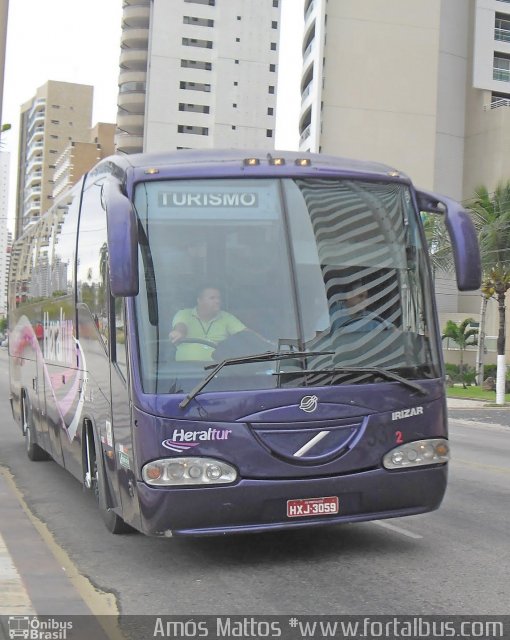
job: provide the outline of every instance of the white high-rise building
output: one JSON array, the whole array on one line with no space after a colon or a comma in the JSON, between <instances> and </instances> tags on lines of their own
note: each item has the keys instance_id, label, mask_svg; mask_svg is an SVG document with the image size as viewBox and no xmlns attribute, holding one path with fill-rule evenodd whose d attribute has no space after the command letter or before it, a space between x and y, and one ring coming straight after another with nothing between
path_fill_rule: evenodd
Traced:
<instances>
[{"instance_id":1,"label":"white high-rise building","mask_svg":"<svg viewBox=\"0 0 510 640\"><path fill-rule=\"evenodd\" d=\"M7 224L8 216L9 169L10 153L0 151L0 317L6 315L7 311L7 283L10 259L10 248L12 240L12 235L8 230Z\"/></svg>"},{"instance_id":2,"label":"white high-rise building","mask_svg":"<svg viewBox=\"0 0 510 640\"><path fill-rule=\"evenodd\" d=\"M125 0L121 44L116 149L120 152L160 151L184 148L274 148L281 0Z\"/></svg>"},{"instance_id":3,"label":"white high-rise building","mask_svg":"<svg viewBox=\"0 0 510 640\"><path fill-rule=\"evenodd\" d=\"M300 149L382 162L408 174L416 185L465 201L473 197L475 189L483 183L491 192L499 181L510 179L510 0L346 0L305 0L304 11L303 63L301 85L302 102L299 123ZM441 328L448 319L458 320L479 315L480 293L459 295L447 274L439 274L435 282ZM487 334L494 336L497 332L497 305L490 301ZM494 348L494 341L489 341L489 350ZM510 343L507 339L507 349L510 357Z\"/></svg>"}]
</instances>

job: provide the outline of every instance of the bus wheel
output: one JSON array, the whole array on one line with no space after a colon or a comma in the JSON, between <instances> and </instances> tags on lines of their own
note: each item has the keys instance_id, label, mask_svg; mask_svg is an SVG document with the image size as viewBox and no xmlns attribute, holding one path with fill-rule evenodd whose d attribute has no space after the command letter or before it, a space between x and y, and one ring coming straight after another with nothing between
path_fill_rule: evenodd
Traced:
<instances>
[{"instance_id":1,"label":"bus wheel","mask_svg":"<svg viewBox=\"0 0 510 640\"><path fill-rule=\"evenodd\" d=\"M92 486L101 517L107 528L113 534L122 534L131 533L136 531L112 510L105 507L106 501L106 491L101 471L101 466L97 461L95 450L87 455L91 455L92 461L89 457L87 467L92 469Z\"/></svg>"},{"instance_id":2,"label":"bus wheel","mask_svg":"<svg viewBox=\"0 0 510 640\"><path fill-rule=\"evenodd\" d=\"M23 397L22 404L22 409L23 431L25 438L25 447L28 458L32 461L44 461L50 459L50 456L37 444L36 439L35 430L32 425L31 418L31 414L26 397Z\"/></svg>"}]
</instances>

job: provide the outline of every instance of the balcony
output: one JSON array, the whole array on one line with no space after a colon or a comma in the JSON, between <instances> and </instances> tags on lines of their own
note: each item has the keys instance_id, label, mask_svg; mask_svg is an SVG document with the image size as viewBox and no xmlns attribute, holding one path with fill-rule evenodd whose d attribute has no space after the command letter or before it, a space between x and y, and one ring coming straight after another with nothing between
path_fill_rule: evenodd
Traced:
<instances>
[{"instance_id":1,"label":"balcony","mask_svg":"<svg viewBox=\"0 0 510 640\"><path fill-rule=\"evenodd\" d=\"M144 127L144 114L135 114L124 111L119 111L117 115L117 124L118 128L123 130L126 133L133 135L142 135Z\"/></svg>"},{"instance_id":2,"label":"balcony","mask_svg":"<svg viewBox=\"0 0 510 640\"><path fill-rule=\"evenodd\" d=\"M40 184L42 177L42 172L41 170L37 170L32 172L28 175L25 183L26 187L34 186Z\"/></svg>"},{"instance_id":3,"label":"balcony","mask_svg":"<svg viewBox=\"0 0 510 640\"><path fill-rule=\"evenodd\" d=\"M146 48L139 49L122 49L120 56L120 67L123 69L135 71L146 71L148 59L148 52Z\"/></svg>"},{"instance_id":4,"label":"balcony","mask_svg":"<svg viewBox=\"0 0 510 640\"><path fill-rule=\"evenodd\" d=\"M510 69L506 69L494 67L493 70L493 79L498 81L509 82L510 82Z\"/></svg>"},{"instance_id":5,"label":"balcony","mask_svg":"<svg viewBox=\"0 0 510 640\"><path fill-rule=\"evenodd\" d=\"M313 81L311 81L306 87L303 91L301 95L301 101L302 105L310 95L313 88Z\"/></svg>"},{"instance_id":6,"label":"balcony","mask_svg":"<svg viewBox=\"0 0 510 640\"><path fill-rule=\"evenodd\" d=\"M25 176L30 176L36 169L39 170L41 169L43 163L43 159L41 155L35 157L27 164L25 172Z\"/></svg>"},{"instance_id":7,"label":"balcony","mask_svg":"<svg viewBox=\"0 0 510 640\"><path fill-rule=\"evenodd\" d=\"M145 90L133 91L120 91L118 95L118 105L119 109L132 113L137 114L145 113L145 105L146 97Z\"/></svg>"},{"instance_id":8,"label":"balcony","mask_svg":"<svg viewBox=\"0 0 510 640\"><path fill-rule=\"evenodd\" d=\"M129 5L124 7L122 19L123 21L123 27L140 28L148 28L150 21L150 5Z\"/></svg>"},{"instance_id":9,"label":"balcony","mask_svg":"<svg viewBox=\"0 0 510 640\"><path fill-rule=\"evenodd\" d=\"M300 137L300 144L301 144L310 136L311 132L311 125L310 123L301 134Z\"/></svg>"},{"instance_id":10,"label":"balcony","mask_svg":"<svg viewBox=\"0 0 510 640\"><path fill-rule=\"evenodd\" d=\"M122 30L121 39L121 47L124 48L139 49L148 47L149 33L149 28L126 28Z\"/></svg>"},{"instance_id":11,"label":"balcony","mask_svg":"<svg viewBox=\"0 0 510 640\"><path fill-rule=\"evenodd\" d=\"M28 147L27 154L27 161L29 162L32 158L33 156L38 154L39 156L43 155L41 153L44 147L44 143L42 142L35 142Z\"/></svg>"},{"instance_id":12,"label":"balcony","mask_svg":"<svg viewBox=\"0 0 510 640\"><path fill-rule=\"evenodd\" d=\"M24 194L24 203L26 209L31 201L36 202L40 207L40 198L42 190L41 186L35 186L29 189L25 189Z\"/></svg>"},{"instance_id":13,"label":"balcony","mask_svg":"<svg viewBox=\"0 0 510 640\"><path fill-rule=\"evenodd\" d=\"M146 91L146 80L147 74L145 70L128 70L122 69L119 74L118 85L119 83L119 92L123 93L135 91L135 92Z\"/></svg>"},{"instance_id":14,"label":"balcony","mask_svg":"<svg viewBox=\"0 0 510 640\"><path fill-rule=\"evenodd\" d=\"M506 42L510 42L510 29L498 27L496 27L494 31L494 39L500 41Z\"/></svg>"},{"instance_id":15,"label":"balcony","mask_svg":"<svg viewBox=\"0 0 510 640\"><path fill-rule=\"evenodd\" d=\"M115 145L117 153L127 153L125 154L139 153L143 151L143 136L131 135L124 132L115 134Z\"/></svg>"}]
</instances>

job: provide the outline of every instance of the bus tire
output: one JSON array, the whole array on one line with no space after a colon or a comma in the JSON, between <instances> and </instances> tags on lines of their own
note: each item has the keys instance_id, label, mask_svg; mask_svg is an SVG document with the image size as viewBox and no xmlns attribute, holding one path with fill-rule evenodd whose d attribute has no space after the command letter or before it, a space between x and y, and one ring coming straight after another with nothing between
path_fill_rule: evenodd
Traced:
<instances>
[{"instance_id":1,"label":"bus tire","mask_svg":"<svg viewBox=\"0 0 510 640\"><path fill-rule=\"evenodd\" d=\"M31 414L28 401L25 396L23 396L22 403L22 427L25 440L25 448L28 458L32 461L36 462L49 460L50 458L46 451L39 446L36 441L36 433L32 423Z\"/></svg>"},{"instance_id":2,"label":"bus tire","mask_svg":"<svg viewBox=\"0 0 510 640\"><path fill-rule=\"evenodd\" d=\"M98 461L95 449L92 454L93 458L90 462L90 466L93 470L93 478L92 483L94 493L100 514L102 520L110 533L115 534L125 534L135 532L135 529L128 524L118 515L111 509L106 508L106 490L102 472L102 466L100 461Z\"/></svg>"}]
</instances>

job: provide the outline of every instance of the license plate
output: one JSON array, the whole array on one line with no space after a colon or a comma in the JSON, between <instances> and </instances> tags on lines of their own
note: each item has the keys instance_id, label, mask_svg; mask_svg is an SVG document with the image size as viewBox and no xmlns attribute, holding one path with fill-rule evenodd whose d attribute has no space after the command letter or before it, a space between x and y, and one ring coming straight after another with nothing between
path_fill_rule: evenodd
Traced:
<instances>
[{"instance_id":1,"label":"license plate","mask_svg":"<svg viewBox=\"0 0 510 640\"><path fill-rule=\"evenodd\" d=\"M338 497L334 496L330 497L324 497L304 499L287 500L287 517L291 518L296 517L318 516L325 515L337 514L339 510L339 504Z\"/></svg>"}]
</instances>

